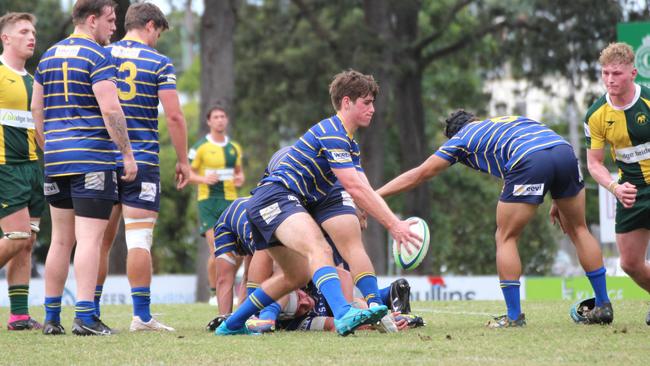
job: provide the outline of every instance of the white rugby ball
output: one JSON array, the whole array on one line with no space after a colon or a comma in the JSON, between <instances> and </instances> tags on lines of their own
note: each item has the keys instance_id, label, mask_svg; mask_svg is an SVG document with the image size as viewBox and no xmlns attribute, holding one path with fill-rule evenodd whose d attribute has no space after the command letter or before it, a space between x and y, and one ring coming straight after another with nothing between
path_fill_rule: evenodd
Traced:
<instances>
[{"instance_id":1,"label":"white rugby ball","mask_svg":"<svg viewBox=\"0 0 650 366\"><path fill-rule=\"evenodd\" d=\"M422 245L418 250L412 243L407 243L407 246L412 250L411 254L408 253L405 247L400 248L397 242L392 238L392 249L395 262L400 268L407 270L415 269L422 261L428 252L430 237L430 232L427 223L422 219L418 217L411 217L405 220L408 221L417 221L417 223L410 226L411 231L422 238Z\"/></svg>"}]
</instances>

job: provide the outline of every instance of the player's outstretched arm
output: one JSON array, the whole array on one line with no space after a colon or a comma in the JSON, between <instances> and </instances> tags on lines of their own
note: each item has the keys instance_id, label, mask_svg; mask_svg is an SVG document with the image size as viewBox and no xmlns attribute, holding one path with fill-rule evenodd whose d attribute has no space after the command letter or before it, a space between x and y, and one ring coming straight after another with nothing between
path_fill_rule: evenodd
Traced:
<instances>
[{"instance_id":1,"label":"player's outstretched arm","mask_svg":"<svg viewBox=\"0 0 650 366\"><path fill-rule=\"evenodd\" d=\"M407 242L411 242L414 246L419 248L422 238L410 231L410 227L414 222L401 221L397 217L390 209L384 200L378 195L361 175L355 168L332 168L332 170L343 187L352 197L356 204L365 210L390 232L391 236L401 245L406 245Z\"/></svg>"},{"instance_id":2,"label":"player's outstretched arm","mask_svg":"<svg viewBox=\"0 0 650 366\"><path fill-rule=\"evenodd\" d=\"M40 148L44 151L44 94L42 85L38 82L34 81L33 85L31 107L32 114L35 126L36 134L35 133L36 140Z\"/></svg>"},{"instance_id":3,"label":"player's outstretched arm","mask_svg":"<svg viewBox=\"0 0 650 366\"><path fill-rule=\"evenodd\" d=\"M121 178L125 181L133 181L137 173L137 165L134 158L131 147L127 129L126 120L118 99L117 88L114 82L110 80L103 80L96 83L92 86L94 94L99 105L105 125L110 136L120 152L122 153L124 166L124 176Z\"/></svg>"},{"instance_id":4,"label":"player's outstretched arm","mask_svg":"<svg viewBox=\"0 0 650 366\"><path fill-rule=\"evenodd\" d=\"M182 189L189 183L190 175L190 167L187 154L187 131L186 122L179 101L177 91L172 89L165 89L158 92L159 99L163 107L167 120L168 129L173 146L174 146L177 158L176 171L176 177L177 189Z\"/></svg>"},{"instance_id":5,"label":"player's outstretched arm","mask_svg":"<svg viewBox=\"0 0 650 366\"><path fill-rule=\"evenodd\" d=\"M428 159L419 166L408 171L398 176L377 190L377 193L382 197L387 197L402 192L410 190L438 174L450 166L449 162L435 155L431 155Z\"/></svg>"},{"instance_id":6,"label":"player's outstretched arm","mask_svg":"<svg viewBox=\"0 0 650 366\"><path fill-rule=\"evenodd\" d=\"M633 206L636 199L637 188L633 184L626 182L619 184L615 181L612 180L610 172L604 165L604 149L587 149L587 164L589 172L596 182L609 190L621 203L625 208L629 208Z\"/></svg>"}]
</instances>

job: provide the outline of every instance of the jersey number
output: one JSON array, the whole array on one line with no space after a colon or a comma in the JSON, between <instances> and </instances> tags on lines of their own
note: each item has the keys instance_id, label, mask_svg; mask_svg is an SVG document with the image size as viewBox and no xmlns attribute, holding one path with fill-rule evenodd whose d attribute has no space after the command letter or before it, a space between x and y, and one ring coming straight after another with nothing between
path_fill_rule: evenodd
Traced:
<instances>
[{"instance_id":1,"label":"jersey number","mask_svg":"<svg viewBox=\"0 0 650 366\"><path fill-rule=\"evenodd\" d=\"M66 61L62 63L63 82L64 84L64 93L65 101L68 102L68 62Z\"/></svg>"},{"instance_id":2,"label":"jersey number","mask_svg":"<svg viewBox=\"0 0 650 366\"><path fill-rule=\"evenodd\" d=\"M137 70L136 65L132 62L128 61L122 64L121 64L118 71L121 72L128 71L128 75L123 81L128 85L128 91L122 91L120 88L118 91L118 95L121 100L130 100L136 97L136 86L134 81L137 75Z\"/></svg>"}]
</instances>

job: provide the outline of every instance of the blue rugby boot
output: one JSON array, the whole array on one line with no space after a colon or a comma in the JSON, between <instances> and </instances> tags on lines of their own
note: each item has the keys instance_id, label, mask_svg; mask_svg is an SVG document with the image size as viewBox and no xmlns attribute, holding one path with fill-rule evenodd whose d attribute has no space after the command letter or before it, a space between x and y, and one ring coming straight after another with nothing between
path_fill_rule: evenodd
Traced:
<instances>
[{"instance_id":1,"label":"blue rugby boot","mask_svg":"<svg viewBox=\"0 0 650 366\"><path fill-rule=\"evenodd\" d=\"M388 312L388 308L384 305L380 305L367 309L359 309L352 307L339 319L335 319L334 323L337 333L342 336L346 336L353 333L355 329L362 325L369 324L374 324L380 321Z\"/></svg>"},{"instance_id":2,"label":"blue rugby boot","mask_svg":"<svg viewBox=\"0 0 650 366\"><path fill-rule=\"evenodd\" d=\"M214 334L218 336L242 335L250 335L254 334L254 333L250 331L246 325L240 328L235 330L231 330L226 326L226 322L224 320L216 329Z\"/></svg>"}]
</instances>

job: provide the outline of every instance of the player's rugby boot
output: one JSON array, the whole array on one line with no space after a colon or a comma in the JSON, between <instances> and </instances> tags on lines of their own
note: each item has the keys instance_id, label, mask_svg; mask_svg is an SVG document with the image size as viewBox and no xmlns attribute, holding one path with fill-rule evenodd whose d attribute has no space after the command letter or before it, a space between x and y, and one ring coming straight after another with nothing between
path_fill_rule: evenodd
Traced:
<instances>
[{"instance_id":1,"label":"player's rugby boot","mask_svg":"<svg viewBox=\"0 0 650 366\"><path fill-rule=\"evenodd\" d=\"M57 321L53 321L51 320L44 323L42 331L44 335L63 335L65 334L65 330L63 326Z\"/></svg>"},{"instance_id":2,"label":"player's rugby boot","mask_svg":"<svg viewBox=\"0 0 650 366\"><path fill-rule=\"evenodd\" d=\"M142 321L139 316L134 316L130 325L129 329L131 332L144 331L162 331L173 332L176 330L173 328L165 325L160 322L153 317L147 322Z\"/></svg>"},{"instance_id":3,"label":"player's rugby boot","mask_svg":"<svg viewBox=\"0 0 650 366\"><path fill-rule=\"evenodd\" d=\"M603 304L602 306L596 306L592 309L584 313L585 318L586 317L588 324L608 324L612 323L614 318L612 305L608 302Z\"/></svg>"},{"instance_id":4,"label":"player's rugby boot","mask_svg":"<svg viewBox=\"0 0 650 366\"><path fill-rule=\"evenodd\" d=\"M390 307L392 311L399 312L403 314L407 314L411 312L410 301L410 286L406 279L400 278L393 282L390 286L390 300L391 302Z\"/></svg>"},{"instance_id":5,"label":"player's rugby boot","mask_svg":"<svg viewBox=\"0 0 650 366\"><path fill-rule=\"evenodd\" d=\"M388 312L388 308L384 305L380 305L367 309L359 309L352 307L339 319L335 319L334 323L337 333L342 336L346 336L354 332L355 329L362 325L367 324L371 325L376 323L382 319Z\"/></svg>"},{"instance_id":6,"label":"player's rugby boot","mask_svg":"<svg viewBox=\"0 0 650 366\"><path fill-rule=\"evenodd\" d=\"M231 314L228 314L224 315L220 315L210 321L206 326L206 331L213 332L218 328L220 324L226 320L228 316L232 315Z\"/></svg>"},{"instance_id":7,"label":"player's rugby boot","mask_svg":"<svg viewBox=\"0 0 650 366\"><path fill-rule=\"evenodd\" d=\"M395 321L406 320L409 328L413 328L420 327L425 325L425 323L422 317L411 314L400 314L396 316L395 317Z\"/></svg>"},{"instance_id":8,"label":"player's rugby boot","mask_svg":"<svg viewBox=\"0 0 650 366\"><path fill-rule=\"evenodd\" d=\"M486 327L493 329L499 328L522 327L526 325L525 314L521 313L518 318L519 319L514 320L510 320L507 315L503 315L495 318L487 323Z\"/></svg>"},{"instance_id":9,"label":"player's rugby boot","mask_svg":"<svg viewBox=\"0 0 650 366\"><path fill-rule=\"evenodd\" d=\"M7 325L7 329L11 331L23 330L42 329L43 327L42 325L28 315L17 315L11 314Z\"/></svg>"},{"instance_id":10,"label":"player's rugby boot","mask_svg":"<svg viewBox=\"0 0 650 366\"><path fill-rule=\"evenodd\" d=\"M231 330L226 326L226 322L224 321L216 329L214 334L218 336L242 335L250 335L254 334L254 333L250 331L246 325L240 328L235 330Z\"/></svg>"},{"instance_id":11,"label":"player's rugby boot","mask_svg":"<svg viewBox=\"0 0 650 366\"><path fill-rule=\"evenodd\" d=\"M246 325L251 332L256 333L270 333L275 331L275 321L270 319L266 320L258 319L249 319L246 323Z\"/></svg>"},{"instance_id":12,"label":"player's rugby boot","mask_svg":"<svg viewBox=\"0 0 650 366\"><path fill-rule=\"evenodd\" d=\"M115 334L112 330L96 317L95 316L92 324L84 324L81 319L77 318L74 319L72 329L72 334L80 336L105 336Z\"/></svg>"}]
</instances>

